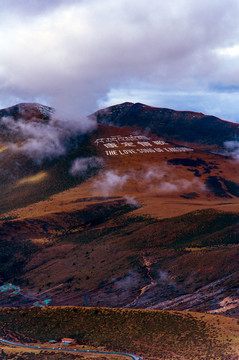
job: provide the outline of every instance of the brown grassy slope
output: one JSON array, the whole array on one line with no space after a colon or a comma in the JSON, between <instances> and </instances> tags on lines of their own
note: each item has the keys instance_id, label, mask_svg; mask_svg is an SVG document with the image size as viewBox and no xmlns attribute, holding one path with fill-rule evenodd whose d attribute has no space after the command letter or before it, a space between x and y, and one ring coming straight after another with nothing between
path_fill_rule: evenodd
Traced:
<instances>
[{"instance_id":1,"label":"brown grassy slope","mask_svg":"<svg viewBox=\"0 0 239 360\"><path fill-rule=\"evenodd\" d=\"M16 330L19 341L23 340L21 334L27 335L34 343L37 339L44 343L52 339L58 339L66 336L87 341L90 345L103 346L110 350L134 353L142 356L144 360L175 359L212 359L223 360L236 359L236 336L239 329L235 319L227 319L227 327L220 316L199 316L193 313L179 312L133 310L94 308L80 308L72 307L60 308L53 308L20 310L14 309L1 309L0 314L0 322L1 336L5 335L5 325L8 324L8 328L14 335Z\"/></svg>"},{"instance_id":2,"label":"brown grassy slope","mask_svg":"<svg viewBox=\"0 0 239 360\"><path fill-rule=\"evenodd\" d=\"M69 226L62 229L56 221L52 232L52 217L49 218L49 227L45 216L45 225L49 232L44 232L45 242L37 242L33 219L28 219L32 224L28 235L30 242L34 247L21 265L21 274L18 268L18 276L13 275L15 267L11 262L11 240L8 244L9 257L1 267L3 277L14 283L21 284L24 293L31 293L33 298L26 303L32 305L36 297L43 300L46 296L52 298L52 304L59 305L71 304L75 305L84 304L84 294L90 294L89 302L91 305L145 307L155 306L159 307L167 300L177 299L168 308L175 309L192 309L202 311L211 310L211 300L217 300L216 308L220 310L222 301L227 297L234 299L238 285L237 261L238 255L238 215L233 213L225 213L212 210L198 211L171 219L160 220L123 214L128 207L116 207L113 218L108 218L107 212L99 217L96 223L87 221L86 226L80 225L74 214L68 214ZM1 297L1 305L20 304L26 298L12 297ZM199 290L196 301L188 298L184 303L178 297L192 295ZM229 314L237 315L236 304L230 309ZM24 249L18 249L20 255L24 258ZM109 211L113 209L109 202ZM8 224L15 224L11 220ZM39 295L47 291L46 295ZM213 283L219 281L218 285Z\"/></svg>"},{"instance_id":3,"label":"brown grassy slope","mask_svg":"<svg viewBox=\"0 0 239 360\"><path fill-rule=\"evenodd\" d=\"M47 200L36 203L12 212L6 212L2 215L0 231L3 249L1 261L1 275L4 281L11 281L21 284L26 292L33 292L34 296L57 286L63 286L48 293L56 304L84 304L83 293L90 292L93 305L122 306L158 306L163 301L190 294L219 279L226 287L223 293L221 286L217 294L218 302L223 301L224 294L232 296L233 288L237 288L236 276L222 280L226 276L237 272L238 216L238 187L237 183L238 165L225 157L200 151L181 153L157 153L111 157L106 155L104 147L94 145L95 138L117 135L125 136L130 134L131 129L100 126L86 147L93 154L103 157L105 162L104 169L97 175L77 186L62 192L58 181L63 179L68 187L73 186L69 181L69 167L74 157L71 152L67 161L62 158L53 168L49 167L46 177L38 177L36 182L27 181L24 177L13 192L13 198L20 194L27 201L33 201L33 194L38 193L39 199L47 196ZM204 303L183 303L184 308L208 310L215 290L213 284ZM156 216L153 220L143 217L122 217L125 205L132 211L136 202L142 207L135 211L134 215L147 214ZM112 172L120 179L127 179L122 185L120 180L116 186L104 187L107 173ZM211 210L201 211L186 215L189 210L204 209L209 207L227 210L228 214ZM45 186L54 187L54 191L59 193L51 197ZM1 304L17 303L19 299L2 300ZM174 190L165 191L164 185ZM200 299L206 296L203 289ZM159 139L154 135L147 135L154 139ZM77 183L83 179L71 179ZM131 203L126 205L123 197ZM171 308L178 308L179 302ZM165 219L160 222L156 218Z\"/></svg>"},{"instance_id":4,"label":"brown grassy slope","mask_svg":"<svg viewBox=\"0 0 239 360\"><path fill-rule=\"evenodd\" d=\"M1 351L0 354L0 360L4 360L4 356L9 360L72 360L76 359L89 360L123 360L127 358L125 356L109 355L103 355L85 354L77 355L67 352L62 352L51 350L46 351L44 350L21 350L14 349L10 347L3 346L3 354L1 358Z\"/></svg>"},{"instance_id":5,"label":"brown grassy slope","mask_svg":"<svg viewBox=\"0 0 239 360\"><path fill-rule=\"evenodd\" d=\"M134 305L142 307L149 306L185 294L192 293L208 284L237 272L238 247L231 244L237 244L238 240L235 236L237 226L238 217L214 212L206 211L198 214L198 212L174 219L166 220L161 222L134 218L119 218L108 224L84 232L68 234L61 238L61 244L49 248L31 261L26 269L28 273L26 277L30 280L30 284L36 281L39 286L51 280L53 286L61 281L65 282L65 291L56 295L55 303L83 303L83 298L78 297L85 292L91 292L91 304L114 306L131 304L138 296L144 287L154 281L154 285L141 295ZM237 295L234 290L238 287L238 276L234 275L234 279L230 278L223 283L223 290L218 296L218 304L224 297ZM208 296L202 301L191 304L186 303L183 308L204 309L210 309L214 289L209 289ZM40 263L47 257L51 259L50 268ZM53 262L52 253L56 253L54 249L59 249L54 257L57 261ZM187 248L199 248L197 252ZM61 268L65 268L64 277L61 272ZM180 305L176 303L172 308L176 308ZM69 249L66 254L65 246ZM50 287L45 285L45 289ZM47 272L43 269L47 268Z\"/></svg>"},{"instance_id":6,"label":"brown grassy slope","mask_svg":"<svg viewBox=\"0 0 239 360\"><path fill-rule=\"evenodd\" d=\"M4 360L4 355L7 360L71 360L78 359L91 360L95 359L100 360L120 360L124 358L120 357L113 357L97 356L99 357L87 355L86 356L80 355L71 354L62 352L62 353L54 351L45 351L35 350L34 352L30 350L26 351L21 351L14 349L10 348L6 348L5 345L2 349L3 353L2 357L0 352L0 360Z\"/></svg>"},{"instance_id":7,"label":"brown grassy slope","mask_svg":"<svg viewBox=\"0 0 239 360\"><path fill-rule=\"evenodd\" d=\"M97 152L105 159L105 170L112 169L119 172L120 175L128 175L128 180L121 189L114 189L111 194L123 195L135 198L143 207L138 210L138 214L150 214L156 217L162 218L174 216L197 209L201 209L211 207L224 210L238 211L238 183L238 163L226 157L202 151L196 149L192 152L178 153L172 153L166 152L160 153L142 154L123 156L106 156L105 149L100 143L97 147ZM132 129L99 126L98 132L95 138L106 137L117 135L126 136L132 133ZM153 134L146 134L152 140L164 139ZM177 145L178 144L169 142L168 147ZM101 190L96 191L93 187L94 193L99 194ZM91 182L88 187L92 187ZM228 180L232 182L229 185Z\"/></svg>"},{"instance_id":8,"label":"brown grassy slope","mask_svg":"<svg viewBox=\"0 0 239 360\"><path fill-rule=\"evenodd\" d=\"M135 199L143 207L136 212L140 214L148 214L160 218L171 217L199 209L205 209L211 207L227 211L238 211L239 206L238 163L226 157L197 150L184 153L172 153L168 152L147 154L131 154L124 156L107 156L105 147L101 144L97 146L94 141L98 138L118 135L125 136L132 134L132 129L126 128L118 128L107 126L100 126L91 139L91 143L87 143L86 152L82 154L79 148L78 155L85 156L96 155L104 159L104 168L95 176L87 180L89 176L96 175L96 173L88 174L85 179L69 176L69 169L74 157L77 157L77 153L69 154L69 159L62 159L55 165L46 171L46 176L35 181L22 181L9 188L7 192L8 198L7 202L2 201L2 208L5 212L2 217L16 216L22 218L33 216L37 217L48 213L64 211L71 212L84 207L86 203L98 202L97 198L104 197L122 197ZM106 182L106 177L109 172L116 174L123 181L115 186L103 186ZM20 204L24 205L28 202L38 202L21 209ZM150 134L150 139L159 140L156 135ZM13 212L5 211L16 206L17 210ZM16 194L21 195L16 203ZM57 195L51 196L54 191ZM44 201L38 201L45 198L48 198ZM67 189L64 192L64 185Z\"/></svg>"},{"instance_id":9,"label":"brown grassy slope","mask_svg":"<svg viewBox=\"0 0 239 360\"><path fill-rule=\"evenodd\" d=\"M166 126L165 121L158 123L155 119L156 113L164 117L165 113L173 115L172 124L174 131L185 131L194 123L196 114L203 120L204 114L183 113L152 108L142 105L125 104L125 106L113 107L112 112L106 111L101 112L103 117L110 114L118 119L122 117L127 120L128 112L134 121L133 128L118 128L110 126L99 126L95 133L84 139L74 139L75 146L67 154L56 160L45 161L40 166L19 152L3 148L0 154L1 179L0 192L1 199L0 206L0 211L3 215L13 209L17 209L32 203L38 202L64 190L74 187L93 174L87 174L84 179L70 176L69 171L71 165L75 158L87 156L98 155L104 157L106 170L113 169L122 175L126 174L129 178L124 187L119 186L111 192L136 197L145 205L146 211L160 217L176 215L180 213L180 208L185 212L209 205L200 200L212 200L215 196L226 200L223 208L238 206L237 197L239 192L237 183L229 185L228 181L237 182L237 165L222 157L197 151L190 153L180 154L165 153L129 155L124 157L110 157L105 154L105 148L95 145L94 140L98 137L105 137L117 135L129 135L136 132L140 134L140 122L145 116L159 125L159 129L150 128L159 135L147 133L152 139L165 138L173 147L172 138L167 138L166 133L161 131L160 126ZM27 121L47 123L52 109L41 107L37 104L20 104L14 107L1 111L0 116L13 116L16 122L22 117ZM184 188L177 191L163 191L156 178L149 183L145 179L143 175L150 169L155 166L165 173L164 180L167 184ZM102 194L102 190L89 183L87 189L83 186L76 190L76 200L82 193L86 198L94 194ZM195 160L200 159L202 164L194 165L189 165L172 162L179 155L180 159L189 158ZM181 197L190 201L190 205L181 202L182 206L178 205L176 200L167 213L169 199ZM229 129L233 128L237 125L217 120L216 123ZM207 135L213 134L213 139L220 134L214 129L212 133L207 129ZM184 121L186 125L179 128L174 125L179 121ZM206 193L198 184L205 185L206 184L210 191ZM71 211L70 206L62 195L62 199L65 206ZM192 183L185 189L185 181ZM182 141L179 136L178 140L181 145L186 145ZM194 131L199 137L199 133L194 125ZM57 201L51 205L54 210ZM232 203L228 201L232 194ZM136 129L137 121L139 121L139 125ZM215 203L214 206L223 206ZM207 123L213 123L213 119ZM202 141L206 139L204 134ZM156 205L161 202L162 206Z\"/></svg>"}]
</instances>

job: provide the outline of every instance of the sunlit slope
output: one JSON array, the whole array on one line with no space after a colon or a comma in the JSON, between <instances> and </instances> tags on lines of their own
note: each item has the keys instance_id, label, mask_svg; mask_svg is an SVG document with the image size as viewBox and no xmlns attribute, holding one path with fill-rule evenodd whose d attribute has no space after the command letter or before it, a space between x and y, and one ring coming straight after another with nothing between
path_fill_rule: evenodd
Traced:
<instances>
[{"instance_id":1,"label":"sunlit slope","mask_svg":"<svg viewBox=\"0 0 239 360\"><path fill-rule=\"evenodd\" d=\"M138 131L137 135L130 128L119 128L100 125L97 130L74 150L31 176L25 176L19 179L8 191L8 207L11 203L17 207L32 202L48 198L48 200L9 214L6 216L24 216L45 214L49 212L71 211L83 208L89 202L97 202L97 198L114 197L121 197L139 205L138 214L150 214L159 218L178 215L189 211L211 207L228 211L237 211L239 190L238 181L238 163L228 157L198 150L180 143L170 142L150 133L145 135ZM80 158L90 162L91 157L96 157L103 160L99 168L88 167L86 172L79 170L74 176L69 172L75 158ZM47 198L55 192L60 194ZM16 199L20 192L25 198L20 197ZM2 208L7 205L3 203Z\"/></svg>"},{"instance_id":2,"label":"sunlit slope","mask_svg":"<svg viewBox=\"0 0 239 360\"><path fill-rule=\"evenodd\" d=\"M227 157L208 152L197 150L197 147L189 147L182 143L176 143L157 136L149 132L146 134L126 127L120 128L109 126L99 126L98 132L95 142L97 151L105 162L105 171L95 183L101 186L93 187L96 194L120 194L136 200L143 206L138 212L159 217L173 216L199 208L214 207L225 210L238 210L238 163ZM117 178L112 176L117 174Z\"/></svg>"},{"instance_id":3,"label":"sunlit slope","mask_svg":"<svg viewBox=\"0 0 239 360\"><path fill-rule=\"evenodd\" d=\"M132 353L136 354L147 360L176 359L195 360L193 359L204 360L206 355L209 359L226 360L236 359L238 352L238 325L236 319L228 319L224 317L182 312L154 311L96 308L57 307L42 310L36 309L21 310L15 309L8 310L3 308L0 312L0 328L2 336L19 341L31 343L40 342L49 345L49 339L60 339L64 337L74 338L80 343L85 344L85 348L103 346L105 350Z\"/></svg>"}]
</instances>

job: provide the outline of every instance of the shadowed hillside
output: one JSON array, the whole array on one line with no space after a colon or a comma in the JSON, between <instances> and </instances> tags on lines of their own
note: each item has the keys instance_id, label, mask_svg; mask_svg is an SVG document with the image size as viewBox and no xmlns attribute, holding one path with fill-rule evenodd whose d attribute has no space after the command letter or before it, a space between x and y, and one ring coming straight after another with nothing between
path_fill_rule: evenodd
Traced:
<instances>
[{"instance_id":1,"label":"shadowed hillside","mask_svg":"<svg viewBox=\"0 0 239 360\"><path fill-rule=\"evenodd\" d=\"M215 145L220 148L222 148L225 141L234 140L238 140L239 132L239 128L238 124L231 123L220 119L216 117L194 112L184 111L176 111L169 109L152 107L138 103L123 103L99 111L95 113L98 121L101 124L107 125L135 127L145 130L149 129L155 134L168 140L182 141L207 146Z\"/></svg>"},{"instance_id":2,"label":"shadowed hillside","mask_svg":"<svg viewBox=\"0 0 239 360\"><path fill-rule=\"evenodd\" d=\"M21 305L30 306L37 300L43 301L50 296L53 305L84 305L86 293L90 306L131 307L183 309L238 315L238 303L236 290L238 286L238 214L220 212L213 210L204 210L169 219L159 220L153 218L133 216L133 207L121 201L110 201L89 206L80 212L53 214L36 219L32 218L2 222L1 233L9 236L9 240L2 243L5 255L1 265L2 281L21 285L23 295L4 293L0 296L1 305ZM18 267L18 276L14 273ZM22 296L31 293L29 297Z\"/></svg>"}]
</instances>

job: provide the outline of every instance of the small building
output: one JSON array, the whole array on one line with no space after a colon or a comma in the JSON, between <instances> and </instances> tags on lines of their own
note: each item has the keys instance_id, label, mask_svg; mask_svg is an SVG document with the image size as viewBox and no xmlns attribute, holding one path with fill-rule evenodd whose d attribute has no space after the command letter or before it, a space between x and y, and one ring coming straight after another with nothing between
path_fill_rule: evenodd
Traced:
<instances>
[{"instance_id":1,"label":"small building","mask_svg":"<svg viewBox=\"0 0 239 360\"><path fill-rule=\"evenodd\" d=\"M62 338L62 340L61 341L63 345L68 345L75 344L76 343L75 339L67 338Z\"/></svg>"}]
</instances>

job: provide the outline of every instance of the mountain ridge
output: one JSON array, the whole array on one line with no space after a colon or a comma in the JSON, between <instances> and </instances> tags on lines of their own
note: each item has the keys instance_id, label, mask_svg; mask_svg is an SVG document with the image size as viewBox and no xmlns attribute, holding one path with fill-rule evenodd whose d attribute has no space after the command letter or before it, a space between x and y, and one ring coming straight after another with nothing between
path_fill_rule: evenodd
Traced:
<instances>
[{"instance_id":1,"label":"mountain ridge","mask_svg":"<svg viewBox=\"0 0 239 360\"><path fill-rule=\"evenodd\" d=\"M0 109L0 118L7 117L13 117L15 121L21 118L22 118L26 120L45 120L49 120L51 115L56 111L52 108L52 107L40 104L41 103L19 103L17 104L7 108Z\"/></svg>"},{"instance_id":2,"label":"mountain ridge","mask_svg":"<svg viewBox=\"0 0 239 360\"><path fill-rule=\"evenodd\" d=\"M239 139L239 125L228 121L222 120L214 116L208 115L201 113L189 111L180 111L164 108L151 107L140 103L130 103L126 102L118 105L111 106L105 109L100 110L94 113L99 124L119 126L136 126L144 130L150 129L154 133L167 139L182 141L189 143L194 143L205 146L215 145L219 148L223 148L224 141L234 141Z\"/></svg>"},{"instance_id":3,"label":"mountain ridge","mask_svg":"<svg viewBox=\"0 0 239 360\"><path fill-rule=\"evenodd\" d=\"M175 110L168 108L155 107L139 103L125 102L123 103L114 105L97 111L90 115L89 118L95 118L98 124L120 127L128 126L129 127L136 127L146 132L149 130L159 136L164 137L169 140L182 141L188 143L194 143L200 146L207 146L210 150L210 145L214 145L222 149L225 141L237 141L239 138L239 124L224 120L212 115L206 115L200 112ZM7 117L12 117L16 122L20 119L35 121L44 121L48 122L51 118L55 111L52 107L35 103L20 103L4 109L0 109L0 119Z\"/></svg>"}]
</instances>

